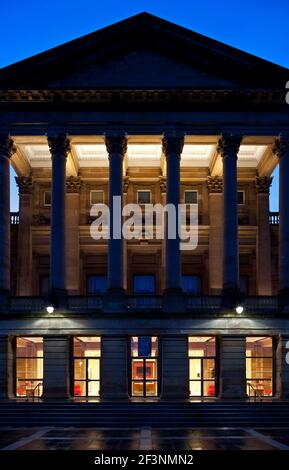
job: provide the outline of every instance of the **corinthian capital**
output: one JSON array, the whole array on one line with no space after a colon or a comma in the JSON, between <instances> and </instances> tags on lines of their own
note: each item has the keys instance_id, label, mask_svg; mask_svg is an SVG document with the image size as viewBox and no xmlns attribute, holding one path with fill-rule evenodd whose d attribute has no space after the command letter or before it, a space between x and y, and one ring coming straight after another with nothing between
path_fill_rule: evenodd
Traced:
<instances>
[{"instance_id":1,"label":"corinthian capital","mask_svg":"<svg viewBox=\"0 0 289 470\"><path fill-rule=\"evenodd\" d=\"M281 135L277 138L276 139L272 149L273 153L280 159L287 154L288 156L289 154L289 136L283 136Z\"/></svg>"},{"instance_id":2,"label":"corinthian capital","mask_svg":"<svg viewBox=\"0 0 289 470\"><path fill-rule=\"evenodd\" d=\"M162 150L165 156L167 157L172 154L176 156L180 157L183 149L184 143L184 134L171 133L165 133L162 140Z\"/></svg>"},{"instance_id":3,"label":"corinthian capital","mask_svg":"<svg viewBox=\"0 0 289 470\"><path fill-rule=\"evenodd\" d=\"M256 192L259 194L269 194L270 192L270 187L272 183L273 178L268 176L261 176L263 177L257 176L255 180L255 184Z\"/></svg>"},{"instance_id":4,"label":"corinthian capital","mask_svg":"<svg viewBox=\"0 0 289 470\"><path fill-rule=\"evenodd\" d=\"M217 150L220 155L224 158L228 157L230 155L234 155L237 159L237 157L242 139L242 136L240 135L226 134L222 134L221 138L219 140Z\"/></svg>"},{"instance_id":5,"label":"corinthian capital","mask_svg":"<svg viewBox=\"0 0 289 470\"><path fill-rule=\"evenodd\" d=\"M33 190L33 180L31 176L25 177L27 176L19 176L21 177L16 177L15 179L19 189L19 193L20 195L25 194L31 194Z\"/></svg>"},{"instance_id":6,"label":"corinthian capital","mask_svg":"<svg viewBox=\"0 0 289 470\"><path fill-rule=\"evenodd\" d=\"M127 139L125 134L106 134L105 137L105 143L106 147L109 157L116 154L120 155L123 158L127 150Z\"/></svg>"},{"instance_id":7,"label":"corinthian capital","mask_svg":"<svg viewBox=\"0 0 289 470\"><path fill-rule=\"evenodd\" d=\"M58 155L62 155L66 158L68 153L70 150L70 142L68 138L67 134L63 134L61 133L59 134L48 134L47 138L48 140L48 144L50 151L52 159L53 158Z\"/></svg>"},{"instance_id":8,"label":"corinthian capital","mask_svg":"<svg viewBox=\"0 0 289 470\"><path fill-rule=\"evenodd\" d=\"M0 157L10 159L13 154L15 153L16 149L16 148L13 141L8 134L0 134Z\"/></svg>"},{"instance_id":9,"label":"corinthian capital","mask_svg":"<svg viewBox=\"0 0 289 470\"><path fill-rule=\"evenodd\" d=\"M79 193L82 185L82 181L80 177L76 176L71 176L66 179L66 192L69 193Z\"/></svg>"},{"instance_id":10,"label":"corinthian capital","mask_svg":"<svg viewBox=\"0 0 289 470\"><path fill-rule=\"evenodd\" d=\"M208 176L207 181L207 185L210 193L222 193L223 191L223 178L220 176Z\"/></svg>"}]
</instances>

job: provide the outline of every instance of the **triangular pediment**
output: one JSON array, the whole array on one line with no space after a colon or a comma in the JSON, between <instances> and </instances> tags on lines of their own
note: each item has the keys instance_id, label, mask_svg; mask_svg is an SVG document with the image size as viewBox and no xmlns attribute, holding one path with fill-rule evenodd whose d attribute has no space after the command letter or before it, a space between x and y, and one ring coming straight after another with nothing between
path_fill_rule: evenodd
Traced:
<instances>
[{"instance_id":1,"label":"triangular pediment","mask_svg":"<svg viewBox=\"0 0 289 470\"><path fill-rule=\"evenodd\" d=\"M204 87L213 88L233 87L236 83L232 80L228 80L223 77L190 64L179 61L172 57L163 54L151 48L143 47L104 62L98 62L92 57L88 57L75 63L73 71L62 77L57 77L49 82L49 87L58 88L80 88L83 86L91 88L121 87L157 88L160 87L195 87L200 88Z\"/></svg>"},{"instance_id":2,"label":"triangular pediment","mask_svg":"<svg viewBox=\"0 0 289 470\"><path fill-rule=\"evenodd\" d=\"M103 29L0 70L0 88L19 89L50 89L139 88L143 89L160 88L230 89L235 88L276 88L284 86L288 71L281 67L208 38L146 13L143 13Z\"/></svg>"}]
</instances>

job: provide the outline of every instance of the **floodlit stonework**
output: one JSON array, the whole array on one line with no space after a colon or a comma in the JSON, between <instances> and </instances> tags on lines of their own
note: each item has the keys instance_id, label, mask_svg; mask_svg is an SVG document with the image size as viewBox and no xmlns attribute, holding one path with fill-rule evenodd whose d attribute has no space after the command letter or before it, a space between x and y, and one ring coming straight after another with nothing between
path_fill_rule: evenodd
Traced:
<instances>
[{"instance_id":1,"label":"floodlit stonework","mask_svg":"<svg viewBox=\"0 0 289 470\"><path fill-rule=\"evenodd\" d=\"M186 400L192 397L245 399L248 395L280 399L289 397L289 367L285 360L289 335L289 111L285 99L289 70L250 55L148 14L141 14L89 35L0 70L0 395L1 399L32 396L65 399L84 397L111 400L137 397ZM155 222L151 228L152 236L127 240L113 236L113 197L119 196L125 204L139 204L143 211L146 204L198 205L198 246L193 250L180 250L179 238L157 239ZM91 238L90 228L95 218L90 209L95 204L106 204L110 209L110 239ZM269 213L269 194L273 169L280 164L280 214ZM10 163L16 172L19 191L19 214L9 214L9 179ZM242 314L235 311L238 305L243 307Z\"/></svg>"}]
</instances>

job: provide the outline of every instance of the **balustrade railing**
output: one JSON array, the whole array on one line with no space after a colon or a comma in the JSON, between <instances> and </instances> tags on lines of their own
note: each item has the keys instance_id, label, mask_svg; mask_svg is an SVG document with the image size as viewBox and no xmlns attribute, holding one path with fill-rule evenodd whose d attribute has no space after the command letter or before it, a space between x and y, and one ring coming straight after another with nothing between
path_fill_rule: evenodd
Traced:
<instances>
[{"instance_id":1,"label":"balustrade railing","mask_svg":"<svg viewBox=\"0 0 289 470\"><path fill-rule=\"evenodd\" d=\"M201 296L189 295L186 297L187 303L187 308L190 310L194 309L205 310L217 310L221 308L221 297L219 296Z\"/></svg>"},{"instance_id":2,"label":"balustrade railing","mask_svg":"<svg viewBox=\"0 0 289 470\"><path fill-rule=\"evenodd\" d=\"M19 223L19 212L10 212L10 224L13 225L18 225Z\"/></svg>"},{"instance_id":3,"label":"balustrade railing","mask_svg":"<svg viewBox=\"0 0 289 470\"><path fill-rule=\"evenodd\" d=\"M241 303L244 308L243 314L273 314L278 312L278 296L247 296ZM203 312L222 313L222 300L221 296L212 296L186 295L186 312L202 313ZM104 312L104 297L100 295L89 295L87 296L68 296L67 307L68 312ZM123 311L139 311L162 310L163 306L163 297L160 295L134 295L132 296L127 296L127 306ZM18 296L20 297L11 297L10 302L10 312L29 313L45 311L47 306L47 298L39 297ZM231 313L235 313L234 308Z\"/></svg>"},{"instance_id":4,"label":"balustrade railing","mask_svg":"<svg viewBox=\"0 0 289 470\"><path fill-rule=\"evenodd\" d=\"M243 306L245 311L252 312L263 313L261 312L268 313L273 313L277 311L278 307L278 297L276 296L247 296L242 303Z\"/></svg>"},{"instance_id":5,"label":"balustrade railing","mask_svg":"<svg viewBox=\"0 0 289 470\"><path fill-rule=\"evenodd\" d=\"M44 310L46 306L45 299L41 297L40 297L18 296L20 297L11 297L10 304L10 311L15 312L35 312Z\"/></svg>"},{"instance_id":6,"label":"balustrade railing","mask_svg":"<svg viewBox=\"0 0 289 470\"><path fill-rule=\"evenodd\" d=\"M272 225L279 225L279 212L269 212L269 224Z\"/></svg>"},{"instance_id":7,"label":"balustrade railing","mask_svg":"<svg viewBox=\"0 0 289 470\"><path fill-rule=\"evenodd\" d=\"M101 310L103 307L103 297L99 295L100 296L93 295L90 295L86 296L69 296L68 299L68 309L73 311L90 310Z\"/></svg>"},{"instance_id":8,"label":"balustrade railing","mask_svg":"<svg viewBox=\"0 0 289 470\"><path fill-rule=\"evenodd\" d=\"M135 295L133 296L129 296L127 300L128 300L127 304L129 309L161 309L162 307L162 298L161 296L149 295Z\"/></svg>"}]
</instances>

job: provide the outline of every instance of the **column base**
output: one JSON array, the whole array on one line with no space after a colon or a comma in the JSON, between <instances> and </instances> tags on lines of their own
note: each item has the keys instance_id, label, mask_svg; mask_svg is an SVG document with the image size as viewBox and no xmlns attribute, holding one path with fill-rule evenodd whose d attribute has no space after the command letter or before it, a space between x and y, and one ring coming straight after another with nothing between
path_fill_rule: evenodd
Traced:
<instances>
[{"instance_id":1,"label":"column base","mask_svg":"<svg viewBox=\"0 0 289 470\"><path fill-rule=\"evenodd\" d=\"M283 313L288 313L289 315L289 288L284 288L286 289L281 289L278 294L278 309Z\"/></svg>"},{"instance_id":2,"label":"column base","mask_svg":"<svg viewBox=\"0 0 289 470\"><path fill-rule=\"evenodd\" d=\"M241 300L240 292L239 291L238 287L226 287L222 289L222 294L221 305L222 309L227 310L231 310L235 308Z\"/></svg>"},{"instance_id":3,"label":"column base","mask_svg":"<svg viewBox=\"0 0 289 470\"><path fill-rule=\"evenodd\" d=\"M178 288L174 289L166 289L163 294L163 308L164 312L169 313L173 313L180 312L184 313L186 310L186 300L185 295L182 289L181 288Z\"/></svg>"},{"instance_id":4,"label":"column base","mask_svg":"<svg viewBox=\"0 0 289 470\"><path fill-rule=\"evenodd\" d=\"M48 296L48 303L51 303L55 308L59 309L66 310L68 305L67 291L66 289L52 288Z\"/></svg>"},{"instance_id":5,"label":"column base","mask_svg":"<svg viewBox=\"0 0 289 470\"><path fill-rule=\"evenodd\" d=\"M0 290L0 313L8 313L10 309L10 292L6 290Z\"/></svg>"},{"instance_id":6,"label":"column base","mask_svg":"<svg viewBox=\"0 0 289 470\"><path fill-rule=\"evenodd\" d=\"M126 311L127 307L126 295L126 291L123 289L117 289L109 288L106 294L104 301L104 309L105 313L118 313Z\"/></svg>"}]
</instances>

